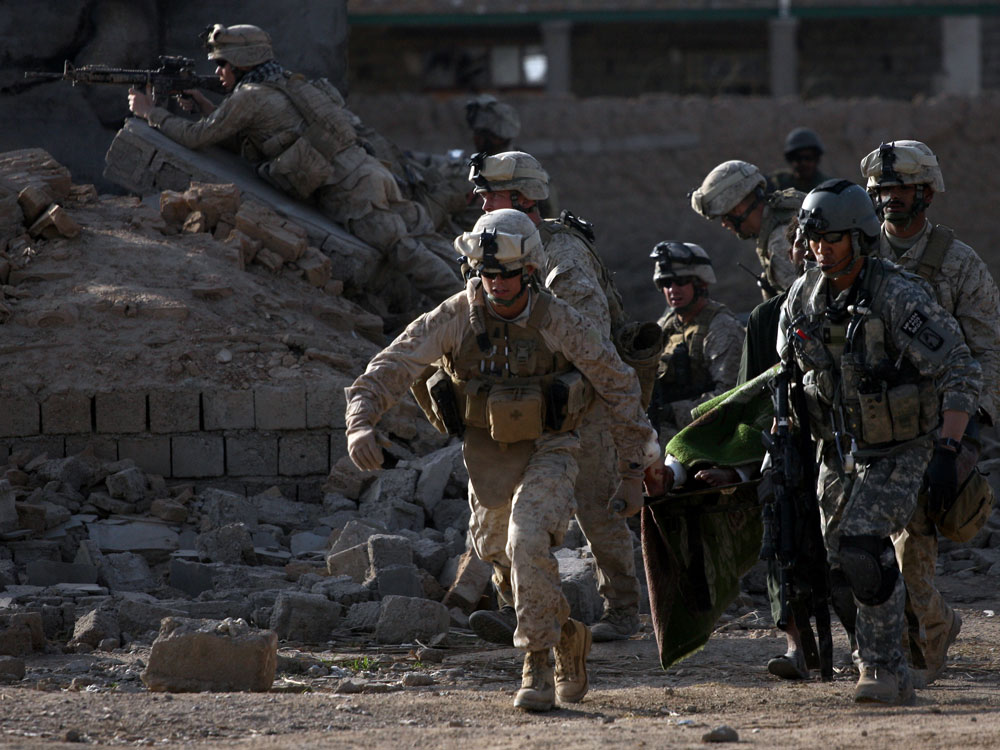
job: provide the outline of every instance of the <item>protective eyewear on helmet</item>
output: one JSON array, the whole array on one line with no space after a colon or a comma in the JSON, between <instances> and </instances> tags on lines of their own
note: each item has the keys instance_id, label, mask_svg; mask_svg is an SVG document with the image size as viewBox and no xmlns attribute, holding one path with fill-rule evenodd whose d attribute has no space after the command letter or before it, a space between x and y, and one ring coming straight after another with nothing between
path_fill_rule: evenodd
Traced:
<instances>
[{"instance_id":1,"label":"protective eyewear on helmet","mask_svg":"<svg viewBox=\"0 0 1000 750\"><path fill-rule=\"evenodd\" d=\"M694 283L696 277L692 276L676 276L660 279L658 283L661 288L686 286Z\"/></svg>"},{"instance_id":2,"label":"protective eyewear on helmet","mask_svg":"<svg viewBox=\"0 0 1000 750\"><path fill-rule=\"evenodd\" d=\"M529 250L525 246L525 238L519 235L505 233L494 230L481 232L466 232L455 239L455 247L474 267L489 270L504 270L508 263L520 263Z\"/></svg>"},{"instance_id":3,"label":"protective eyewear on helmet","mask_svg":"<svg viewBox=\"0 0 1000 750\"><path fill-rule=\"evenodd\" d=\"M850 233L847 231L819 232L806 227L804 231L805 236L808 240L817 242L824 241L829 244L836 244Z\"/></svg>"},{"instance_id":4,"label":"protective eyewear on helmet","mask_svg":"<svg viewBox=\"0 0 1000 750\"><path fill-rule=\"evenodd\" d=\"M469 180L478 187L490 191L490 181L497 182L504 182L512 180L518 163L514 157L504 156L500 157L486 154L485 152L479 152L471 157L469 162L470 168Z\"/></svg>"}]
</instances>

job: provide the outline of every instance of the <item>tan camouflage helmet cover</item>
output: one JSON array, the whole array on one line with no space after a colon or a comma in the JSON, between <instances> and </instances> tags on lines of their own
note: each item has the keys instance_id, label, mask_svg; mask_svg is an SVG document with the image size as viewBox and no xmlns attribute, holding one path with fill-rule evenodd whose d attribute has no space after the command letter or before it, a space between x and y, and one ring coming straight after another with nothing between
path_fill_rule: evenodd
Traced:
<instances>
[{"instance_id":1,"label":"tan camouflage helmet cover","mask_svg":"<svg viewBox=\"0 0 1000 750\"><path fill-rule=\"evenodd\" d=\"M924 143L913 140L898 140L884 143L867 155L861 162L861 173L867 180L867 188L871 190L883 185L897 184L902 185L930 185L934 192L944 192L945 188L942 175L937 158L931 149Z\"/></svg>"},{"instance_id":2,"label":"tan camouflage helmet cover","mask_svg":"<svg viewBox=\"0 0 1000 750\"><path fill-rule=\"evenodd\" d=\"M535 158L529 154L519 151L510 151L472 159L469 180L475 184L476 194L501 191L516 191L526 198L537 201L546 199L549 195L549 175Z\"/></svg>"},{"instance_id":3,"label":"tan camouflage helmet cover","mask_svg":"<svg viewBox=\"0 0 1000 750\"><path fill-rule=\"evenodd\" d=\"M226 27L220 24L214 24L207 33L206 44L209 50L208 60L224 60L235 67L252 68L274 58L270 36L258 26L243 24Z\"/></svg>"},{"instance_id":4,"label":"tan camouflage helmet cover","mask_svg":"<svg viewBox=\"0 0 1000 750\"><path fill-rule=\"evenodd\" d=\"M478 219L472 231L459 235L454 242L455 250L462 255L474 270L509 271L529 265L538 266L542 250L541 238L533 221L524 213L515 209L499 209L485 214Z\"/></svg>"},{"instance_id":5,"label":"tan camouflage helmet cover","mask_svg":"<svg viewBox=\"0 0 1000 750\"><path fill-rule=\"evenodd\" d=\"M690 197L693 210L707 219L716 219L727 214L757 187L763 188L767 180L755 165L739 160L730 160L717 165L705 178L700 187L691 192Z\"/></svg>"},{"instance_id":6,"label":"tan camouflage helmet cover","mask_svg":"<svg viewBox=\"0 0 1000 750\"><path fill-rule=\"evenodd\" d=\"M520 119L515 109L509 105L501 102L491 95L483 94L467 101L465 106L468 125L473 130L486 130L501 139L510 140L516 137L520 131Z\"/></svg>"}]
</instances>

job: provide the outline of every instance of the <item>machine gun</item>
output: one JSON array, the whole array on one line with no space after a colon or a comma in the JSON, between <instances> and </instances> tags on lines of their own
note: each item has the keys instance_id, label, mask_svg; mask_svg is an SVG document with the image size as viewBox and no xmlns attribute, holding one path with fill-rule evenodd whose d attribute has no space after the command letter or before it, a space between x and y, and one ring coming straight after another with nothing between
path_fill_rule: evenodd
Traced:
<instances>
[{"instance_id":1,"label":"machine gun","mask_svg":"<svg viewBox=\"0 0 1000 750\"><path fill-rule=\"evenodd\" d=\"M773 495L762 507L763 532L760 559L775 562L778 570L780 613L777 625L784 629L793 618L801 634L803 651L808 661L818 661L823 681L832 679L832 640L829 610L829 592L825 551L819 526L818 506L816 502L813 464L803 464L802 456L808 456L808 425L796 435L790 430L790 384L792 374L787 364L783 364L771 384L775 415L775 432L762 431L762 440L770 458ZM812 601L804 603L792 595L793 579L805 579ZM810 623L810 615L816 617L816 631L819 638L818 651ZM808 419L804 409L795 408L800 421Z\"/></svg>"},{"instance_id":2,"label":"machine gun","mask_svg":"<svg viewBox=\"0 0 1000 750\"><path fill-rule=\"evenodd\" d=\"M97 65L74 66L70 61L65 61L63 73L36 71L24 72L25 79L39 82L49 80L66 80L73 84L130 86L144 91L147 86L151 86L154 105L164 106L170 96L180 94L189 89L203 89L217 93L226 93L218 77L211 75L201 75L196 72L194 60L180 56L159 56L159 69L128 69Z\"/></svg>"},{"instance_id":3,"label":"machine gun","mask_svg":"<svg viewBox=\"0 0 1000 750\"><path fill-rule=\"evenodd\" d=\"M767 280L766 275L762 272L758 274L738 260L736 264L754 278L756 285L770 297L778 296L778 290Z\"/></svg>"}]
</instances>

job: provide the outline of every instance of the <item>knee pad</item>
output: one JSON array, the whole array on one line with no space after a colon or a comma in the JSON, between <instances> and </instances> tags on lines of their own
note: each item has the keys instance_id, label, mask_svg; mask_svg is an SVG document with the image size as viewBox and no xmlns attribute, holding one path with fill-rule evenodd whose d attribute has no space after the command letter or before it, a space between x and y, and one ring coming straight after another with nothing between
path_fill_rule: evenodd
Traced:
<instances>
[{"instance_id":1,"label":"knee pad","mask_svg":"<svg viewBox=\"0 0 1000 750\"><path fill-rule=\"evenodd\" d=\"M899 573L891 540L887 537L880 538L872 535L842 536L839 546L841 568L857 600L866 606L877 606L888 600L894 589Z\"/></svg>"}]
</instances>

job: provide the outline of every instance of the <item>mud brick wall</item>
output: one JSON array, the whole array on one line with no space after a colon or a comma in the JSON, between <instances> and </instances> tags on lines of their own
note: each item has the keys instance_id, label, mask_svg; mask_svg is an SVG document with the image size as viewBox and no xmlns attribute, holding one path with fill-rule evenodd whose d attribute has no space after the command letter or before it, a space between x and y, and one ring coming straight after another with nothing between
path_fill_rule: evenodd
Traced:
<instances>
[{"instance_id":1,"label":"mud brick wall","mask_svg":"<svg viewBox=\"0 0 1000 750\"><path fill-rule=\"evenodd\" d=\"M173 480L187 480L251 492L277 484L290 499L316 499L333 463L345 455L343 380L334 380L301 386L261 385L249 390L196 389L154 389L89 393L80 391L55 392L41 399L26 395L0 394L0 461L23 450L33 456L45 453L54 458L72 455L88 449L104 460L131 459L145 471Z\"/></svg>"}]
</instances>

